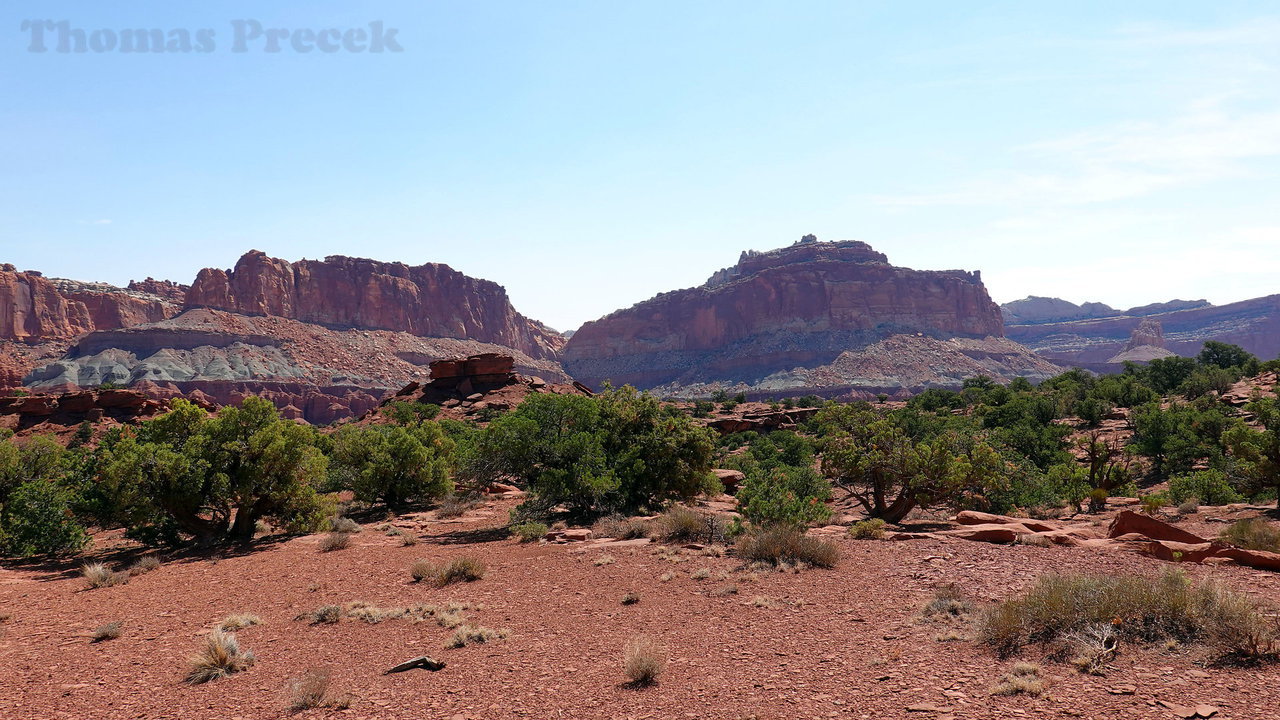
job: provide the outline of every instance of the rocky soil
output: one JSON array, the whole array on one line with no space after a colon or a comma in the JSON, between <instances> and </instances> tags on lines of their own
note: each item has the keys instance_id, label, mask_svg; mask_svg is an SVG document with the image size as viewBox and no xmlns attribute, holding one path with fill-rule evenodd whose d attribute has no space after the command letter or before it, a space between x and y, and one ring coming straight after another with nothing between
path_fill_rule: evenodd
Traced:
<instances>
[{"instance_id":1,"label":"rocky soil","mask_svg":"<svg viewBox=\"0 0 1280 720\"><path fill-rule=\"evenodd\" d=\"M320 708L293 715L302 718L726 718L888 718L915 720L1058 717L1164 719L1181 717L1169 706L1203 706L1217 718L1272 718L1280 691L1280 667L1240 668L1209 665L1196 647L1124 647L1099 677L1027 652L1020 659L1039 663L1048 685L1042 696L992 696L989 689L1012 667L975 640L971 623L926 621L920 612L939 589L953 584L980 606L1012 596L1051 568L1098 573L1154 573L1169 565L1138 554L1076 547L1001 545L940 536L903 542L855 540L830 532L844 556L835 570L755 571L714 549L660 548L646 541L518 544L500 529L515 498L493 500L457 519L440 520L430 511L394 519L391 524L419 540L413 547L383 532L380 519L368 519L347 550L321 553L318 536L261 539L245 550L164 556L162 567L117 586L88 591L73 565L9 565L0 570L0 609L9 617L0 627L0 716L11 718L286 718L290 682L313 668L331 672L331 695L346 699L348 709ZM373 625L349 617L331 625L296 618L323 605L355 601L387 608L454 601L470 604L467 621L510 633L505 640L444 650L450 632L431 622L390 619ZM213 625L232 612L256 614L264 622L236 633L258 661L246 672L196 687L182 683L188 657ZM1280 598L1280 574L1229 565L1181 564L1192 577L1224 583L1265 601ZM483 559L489 570L482 580L436 588L410 582L408 567L418 557L438 561L464 556ZM669 663L656 686L635 689L622 674L623 645L643 633L666 647ZM97 539L100 558L120 566L134 559L128 544L109 534ZM444 670L383 674L391 666L424 654L446 663ZM93 628L121 621L120 638L90 643ZM640 595L635 605L620 603L627 592Z\"/></svg>"}]
</instances>

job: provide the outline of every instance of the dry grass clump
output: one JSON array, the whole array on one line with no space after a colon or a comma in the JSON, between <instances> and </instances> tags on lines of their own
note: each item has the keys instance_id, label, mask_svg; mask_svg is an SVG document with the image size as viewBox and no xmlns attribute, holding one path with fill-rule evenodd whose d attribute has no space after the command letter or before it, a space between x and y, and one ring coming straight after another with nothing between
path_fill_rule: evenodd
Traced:
<instances>
[{"instance_id":1,"label":"dry grass clump","mask_svg":"<svg viewBox=\"0 0 1280 720\"><path fill-rule=\"evenodd\" d=\"M119 638L122 632L122 623L119 621L114 621L102 625L94 629L91 634L91 642L96 643Z\"/></svg>"},{"instance_id":2,"label":"dry grass clump","mask_svg":"<svg viewBox=\"0 0 1280 720\"><path fill-rule=\"evenodd\" d=\"M709 578L711 574L710 568L702 568L690 574L691 579L696 580L703 580Z\"/></svg>"},{"instance_id":3,"label":"dry grass clump","mask_svg":"<svg viewBox=\"0 0 1280 720\"><path fill-rule=\"evenodd\" d=\"M725 523L723 519L713 514L699 512L683 505L677 505L653 521L652 535L664 541L686 543L695 542L708 543L723 542L725 538Z\"/></svg>"},{"instance_id":4,"label":"dry grass clump","mask_svg":"<svg viewBox=\"0 0 1280 720\"><path fill-rule=\"evenodd\" d=\"M319 548L320 552L329 552L346 549L350 546L350 534L341 532L330 532L320 541Z\"/></svg>"},{"instance_id":5,"label":"dry grass clump","mask_svg":"<svg viewBox=\"0 0 1280 720\"><path fill-rule=\"evenodd\" d=\"M1117 641L1170 641L1208 644L1224 659L1249 662L1274 658L1280 651L1280 633L1275 620L1264 615L1253 601L1241 594L1212 583L1192 584L1182 572L1170 570L1158 577L1135 575L1103 576L1045 574L1025 595L1006 601L991 609L981 622L982 639L1002 657L1012 655L1028 644L1070 641L1095 633L1100 626L1110 626Z\"/></svg>"},{"instance_id":6,"label":"dry grass clump","mask_svg":"<svg viewBox=\"0 0 1280 720\"><path fill-rule=\"evenodd\" d=\"M666 648L649 636L638 636L631 639L626 645L624 651L624 673L633 687L642 687L655 684L665 669L667 660Z\"/></svg>"},{"instance_id":7,"label":"dry grass clump","mask_svg":"<svg viewBox=\"0 0 1280 720\"><path fill-rule=\"evenodd\" d=\"M234 673L246 670L256 661L253 652L241 649L235 634L215 630L206 637L205 644L198 653L190 659L190 668L185 681L190 684L199 684L222 678Z\"/></svg>"},{"instance_id":8,"label":"dry grass clump","mask_svg":"<svg viewBox=\"0 0 1280 720\"><path fill-rule=\"evenodd\" d=\"M333 604L329 604L321 606L311 613L300 616L298 618L310 617L312 624L333 624L339 622L343 615L343 610L341 606Z\"/></svg>"},{"instance_id":9,"label":"dry grass clump","mask_svg":"<svg viewBox=\"0 0 1280 720\"><path fill-rule=\"evenodd\" d=\"M443 565L436 565L421 559L413 563L410 568L410 574L415 582L428 582L438 587L442 587L459 582L471 582L483 578L487 571L486 565L478 559L469 556L455 557Z\"/></svg>"},{"instance_id":10,"label":"dry grass clump","mask_svg":"<svg viewBox=\"0 0 1280 720\"><path fill-rule=\"evenodd\" d=\"M871 518L865 520L853 523L849 528L849 535L855 539L883 539L886 533L885 528L887 524L883 519L877 518Z\"/></svg>"},{"instance_id":11,"label":"dry grass clump","mask_svg":"<svg viewBox=\"0 0 1280 720\"><path fill-rule=\"evenodd\" d=\"M125 584L129 581L130 575L126 572L113 571L102 563L92 563L83 566L81 572L89 587L93 589Z\"/></svg>"},{"instance_id":12,"label":"dry grass clump","mask_svg":"<svg viewBox=\"0 0 1280 720\"><path fill-rule=\"evenodd\" d=\"M940 618L951 619L963 618L973 612L974 608L973 603L965 599L962 592L958 586L951 584L938 589L934 596L924 608L921 614L927 619L936 619Z\"/></svg>"},{"instance_id":13,"label":"dry grass clump","mask_svg":"<svg viewBox=\"0 0 1280 720\"><path fill-rule=\"evenodd\" d=\"M1243 549L1280 552L1280 527L1259 518L1249 518L1235 522L1223 531L1221 539Z\"/></svg>"},{"instance_id":14,"label":"dry grass clump","mask_svg":"<svg viewBox=\"0 0 1280 720\"><path fill-rule=\"evenodd\" d=\"M593 535L598 538L635 539L647 537L649 529L648 521L636 518L629 518L619 515L610 515L599 520L593 524L592 529Z\"/></svg>"},{"instance_id":15,"label":"dry grass clump","mask_svg":"<svg viewBox=\"0 0 1280 720\"><path fill-rule=\"evenodd\" d=\"M128 570L129 574L134 576L148 573L161 568L161 561L155 555L144 555L137 560Z\"/></svg>"},{"instance_id":16,"label":"dry grass clump","mask_svg":"<svg viewBox=\"0 0 1280 720\"><path fill-rule=\"evenodd\" d=\"M1040 695L1044 688L1044 683L1039 674L1041 670L1040 666L1032 663L1018 662L1013 665L1011 672L1005 675L991 690L991 694L1008 696L1021 694Z\"/></svg>"},{"instance_id":17,"label":"dry grass clump","mask_svg":"<svg viewBox=\"0 0 1280 720\"><path fill-rule=\"evenodd\" d=\"M441 501L436 511L438 519L447 519L459 517L469 510L485 504L483 498L477 494L470 494L464 496L452 495Z\"/></svg>"},{"instance_id":18,"label":"dry grass clump","mask_svg":"<svg viewBox=\"0 0 1280 720\"><path fill-rule=\"evenodd\" d=\"M471 644L480 644L508 637L509 631L505 629L497 630L485 627L465 624L456 628L453 634L445 645L445 649L455 649L464 647Z\"/></svg>"},{"instance_id":19,"label":"dry grass clump","mask_svg":"<svg viewBox=\"0 0 1280 720\"><path fill-rule=\"evenodd\" d=\"M826 568L834 567L839 559L839 551L836 544L807 536L795 529L782 527L755 530L739 538L736 548L736 555L749 562L761 562L776 566L784 564L798 565L803 564Z\"/></svg>"},{"instance_id":20,"label":"dry grass clump","mask_svg":"<svg viewBox=\"0 0 1280 720\"><path fill-rule=\"evenodd\" d=\"M603 566L612 564L616 562L616 557L606 553L599 556L592 562L596 566Z\"/></svg>"},{"instance_id":21,"label":"dry grass clump","mask_svg":"<svg viewBox=\"0 0 1280 720\"><path fill-rule=\"evenodd\" d=\"M620 603L625 606L636 604L640 601L641 598L639 594L634 592L629 592L623 596Z\"/></svg>"},{"instance_id":22,"label":"dry grass clump","mask_svg":"<svg viewBox=\"0 0 1280 720\"><path fill-rule=\"evenodd\" d=\"M329 519L329 525L332 532L349 534L362 532L361 525L348 517L334 516Z\"/></svg>"},{"instance_id":23,"label":"dry grass clump","mask_svg":"<svg viewBox=\"0 0 1280 720\"><path fill-rule=\"evenodd\" d=\"M421 622L432 621L443 628L453 628L463 624L466 619L462 612L472 608L470 604L450 601L443 605L425 604L417 604L405 607L379 607L363 601L352 601L338 609L338 618L345 617L371 624L376 624L386 620L398 619L413 622Z\"/></svg>"},{"instance_id":24,"label":"dry grass clump","mask_svg":"<svg viewBox=\"0 0 1280 720\"><path fill-rule=\"evenodd\" d=\"M246 613L229 614L218 623L216 628L224 632L232 632L264 623L259 616Z\"/></svg>"},{"instance_id":25,"label":"dry grass clump","mask_svg":"<svg viewBox=\"0 0 1280 720\"><path fill-rule=\"evenodd\" d=\"M735 584L729 584L717 588L710 593L714 597L725 597L738 594L739 590L738 586Z\"/></svg>"},{"instance_id":26,"label":"dry grass clump","mask_svg":"<svg viewBox=\"0 0 1280 720\"><path fill-rule=\"evenodd\" d=\"M326 705L330 684L330 675L328 671L314 668L309 670L300 678L291 680L289 684L291 699L288 709L289 713L294 713L316 708Z\"/></svg>"}]
</instances>

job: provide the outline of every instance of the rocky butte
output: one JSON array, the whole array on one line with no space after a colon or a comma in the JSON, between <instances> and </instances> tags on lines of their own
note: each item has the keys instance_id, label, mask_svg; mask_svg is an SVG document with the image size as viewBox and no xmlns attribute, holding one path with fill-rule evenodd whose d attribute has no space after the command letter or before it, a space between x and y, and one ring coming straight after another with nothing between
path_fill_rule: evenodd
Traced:
<instances>
[{"instance_id":1,"label":"rocky butte","mask_svg":"<svg viewBox=\"0 0 1280 720\"><path fill-rule=\"evenodd\" d=\"M1001 309L991 300L977 272L913 270L890 265L885 255L858 241L819 242L809 235L793 246L766 252L744 252L735 266L715 272L702 286L666 293L582 326L567 342L561 360L569 374L589 385L627 383L673 395L699 395L716 385L766 393L816 391L832 394L853 389L876 392L956 384L980 366L988 376L1046 378L1058 369L1003 339ZM879 363L871 383L856 375L868 372L868 363ZM907 338L887 346L876 343L900 336Z\"/></svg>"},{"instance_id":2,"label":"rocky butte","mask_svg":"<svg viewBox=\"0 0 1280 720\"><path fill-rule=\"evenodd\" d=\"M516 312L500 284L466 275L437 262L418 266L331 255L322 261L305 259L292 263L253 250L241 257L233 270L202 269L185 297L186 308L206 307L245 315L265 315L283 317L329 327L400 331L420 336L466 339L512 347L534 358L553 358L564 342L560 335Z\"/></svg>"},{"instance_id":3,"label":"rocky butte","mask_svg":"<svg viewBox=\"0 0 1280 720\"><path fill-rule=\"evenodd\" d=\"M237 403L250 394L271 399L286 416L323 424L369 411L389 392L427 376L429 363L444 358L493 353L512 356L516 370L555 383L569 380L555 359L564 338L513 310L503 287L436 264L416 266L337 256L321 261L304 260L292 263L251 250L230 270L202 269L191 288L150 278L113 294L142 295L164 302L165 313L105 312L87 301L90 286L81 282L74 295L60 294L37 281L39 306L61 309L42 313L63 340L36 358L17 342L0 343L0 360L17 369L0 378L0 387L24 386L40 392L74 392L109 382L134 388L160 399L183 395L216 404ZM0 307L10 325L28 327L30 311ZM180 294L184 299L181 306L170 299Z\"/></svg>"}]
</instances>

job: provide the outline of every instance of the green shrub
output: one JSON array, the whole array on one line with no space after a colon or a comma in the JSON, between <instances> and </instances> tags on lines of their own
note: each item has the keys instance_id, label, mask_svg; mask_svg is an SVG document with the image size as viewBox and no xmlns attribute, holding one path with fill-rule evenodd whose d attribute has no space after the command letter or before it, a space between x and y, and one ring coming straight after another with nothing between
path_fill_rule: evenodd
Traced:
<instances>
[{"instance_id":1,"label":"green shrub","mask_svg":"<svg viewBox=\"0 0 1280 720\"><path fill-rule=\"evenodd\" d=\"M743 535L736 541L736 554L744 560L763 562L774 565L785 563L797 564L801 563L826 568L834 567L839 559L839 551L834 543L810 537L791 527L782 526L770 528L754 528Z\"/></svg>"},{"instance_id":2,"label":"green shrub","mask_svg":"<svg viewBox=\"0 0 1280 720\"><path fill-rule=\"evenodd\" d=\"M1193 473L1174 476L1169 480L1168 491L1171 501L1179 504L1192 499L1203 505L1222 505L1244 501L1243 497L1232 487L1225 474L1218 470L1205 470Z\"/></svg>"},{"instance_id":3,"label":"green shrub","mask_svg":"<svg viewBox=\"0 0 1280 720\"><path fill-rule=\"evenodd\" d=\"M428 403L401 401L395 401L390 403L382 410L383 414L392 419L395 423L405 426L411 426L424 421L434 420L439 414L441 410L440 406Z\"/></svg>"},{"instance_id":4,"label":"green shrub","mask_svg":"<svg viewBox=\"0 0 1280 720\"><path fill-rule=\"evenodd\" d=\"M454 489L449 474L454 452L454 443L435 422L421 422L405 427L396 425L346 426L333 435L332 462L330 466L331 484L353 490L358 500L381 501L395 509L410 500L431 501L446 495Z\"/></svg>"},{"instance_id":5,"label":"green shrub","mask_svg":"<svg viewBox=\"0 0 1280 720\"><path fill-rule=\"evenodd\" d=\"M326 474L328 461L318 448L315 430L281 418L272 402L251 395L240 407L226 406L214 418L186 400L176 399L170 412L106 440L98 458L97 492L110 498L119 520L134 532L173 536L180 532L205 541L227 538L252 539L259 519L267 518L292 532L314 532L332 512L332 502L315 491Z\"/></svg>"},{"instance_id":6,"label":"green shrub","mask_svg":"<svg viewBox=\"0 0 1280 720\"><path fill-rule=\"evenodd\" d=\"M514 525L510 527L512 535L516 537L522 542L535 542L545 537L549 531L549 527L545 523L532 521Z\"/></svg>"},{"instance_id":7,"label":"green shrub","mask_svg":"<svg viewBox=\"0 0 1280 720\"><path fill-rule=\"evenodd\" d=\"M1240 548L1273 552L1280 552L1280 528L1275 525L1260 518L1249 518L1235 522L1223 531L1221 538L1226 541Z\"/></svg>"},{"instance_id":8,"label":"green shrub","mask_svg":"<svg viewBox=\"0 0 1280 720\"><path fill-rule=\"evenodd\" d=\"M1223 655L1255 660L1272 655L1277 651L1275 622L1266 618L1246 596L1210 583L1193 585L1182 572L1169 571L1158 577L1131 575L1045 575L1023 596L1002 602L987 613L981 623L982 640L1006 657L1033 643L1046 643L1106 626L1119 638L1133 642L1167 640L1208 643Z\"/></svg>"},{"instance_id":9,"label":"green shrub","mask_svg":"<svg viewBox=\"0 0 1280 720\"><path fill-rule=\"evenodd\" d=\"M6 555L20 557L40 555L63 555L78 552L88 544L89 538L84 528L72 512L73 494L50 480L37 479L20 484L9 496L0 513L0 541Z\"/></svg>"},{"instance_id":10,"label":"green shrub","mask_svg":"<svg viewBox=\"0 0 1280 720\"><path fill-rule=\"evenodd\" d=\"M740 511L748 521L758 524L781 524L802 527L829 519L832 511L824 504L831 498L831 484L810 467L795 467L777 466L772 470L749 475L737 494Z\"/></svg>"},{"instance_id":11,"label":"green shrub","mask_svg":"<svg viewBox=\"0 0 1280 720\"><path fill-rule=\"evenodd\" d=\"M850 536L856 539L882 539L885 535L885 529L887 524L884 520L877 518L872 518L859 521L851 525L848 532Z\"/></svg>"},{"instance_id":12,"label":"green shrub","mask_svg":"<svg viewBox=\"0 0 1280 720\"><path fill-rule=\"evenodd\" d=\"M697 425L687 415L629 387L607 390L593 397L531 393L515 410L495 420L465 443L460 473L480 483L511 477L531 492L530 502L547 508L562 504L577 516L587 516L613 512L630 513L671 500L689 499L700 493L720 490L710 470L714 444L710 430Z\"/></svg>"}]
</instances>

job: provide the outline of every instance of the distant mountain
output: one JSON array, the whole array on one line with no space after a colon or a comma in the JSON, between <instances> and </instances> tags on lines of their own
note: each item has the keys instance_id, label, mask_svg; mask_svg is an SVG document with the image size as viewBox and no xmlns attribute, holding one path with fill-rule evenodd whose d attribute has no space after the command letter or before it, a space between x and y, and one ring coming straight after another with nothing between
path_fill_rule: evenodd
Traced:
<instances>
[{"instance_id":1,"label":"distant mountain","mask_svg":"<svg viewBox=\"0 0 1280 720\"><path fill-rule=\"evenodd\" d=\"M1099 302L1087 302L1079 305L1063 299L1038 296L1031 296L1001 305L1002 315L1006 325L1019 325L1125 316L1141 317L1169 312L1211 306L1206 300L1174 300L1163 303L1157 303L1121 310Z\"/></svg>"}]
</instances>

